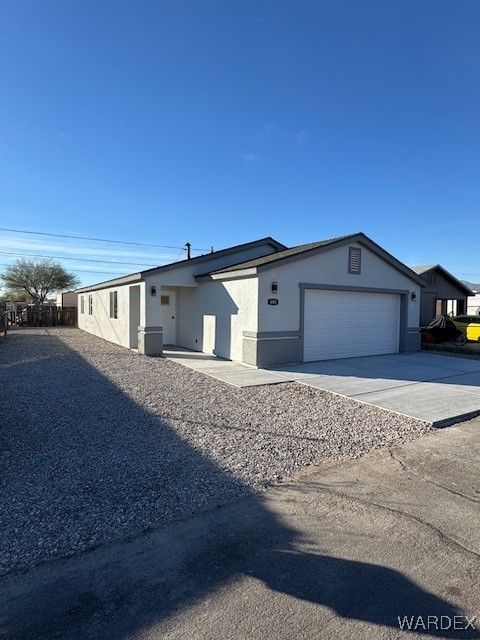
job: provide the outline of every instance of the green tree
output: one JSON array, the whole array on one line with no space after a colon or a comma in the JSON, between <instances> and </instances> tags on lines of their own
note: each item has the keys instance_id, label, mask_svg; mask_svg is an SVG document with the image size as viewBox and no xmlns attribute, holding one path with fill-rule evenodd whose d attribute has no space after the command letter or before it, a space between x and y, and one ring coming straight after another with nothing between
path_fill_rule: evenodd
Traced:
<instances>
[{"instance_id":1,"label":"green tree","mask_svg":"<svg viewBox=\"0 0 480 640\"><path fill-rule=\"evenodd\" d=\"M65 270L61 264L50 260L33 261L33 260L20 259L7 267L0 276L4 287L10 299L20 298L29 300L33 302L43 303L49 294L76 287L80 281L73 274Z\"/></svg>"}]
</instances>

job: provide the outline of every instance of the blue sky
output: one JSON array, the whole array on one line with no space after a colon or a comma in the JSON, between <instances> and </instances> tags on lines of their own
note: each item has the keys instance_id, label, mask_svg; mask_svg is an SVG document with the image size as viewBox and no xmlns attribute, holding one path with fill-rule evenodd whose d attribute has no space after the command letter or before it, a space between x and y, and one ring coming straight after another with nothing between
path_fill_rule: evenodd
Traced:
<instances>
[{"instance_id":1,"label":"blue sky","mask_svg":"<svg viewBox=\"0 0 480 640\"><path fill-rule=\"evenodd\" d=\"M72 256L125 263L117 264L64 260L87 283L139 269L131 263L159 264L182 256L181 247L188 239L196 249L220 248L269 234L290 245L362 230L408 264L440 262L461 277L480 282L479 240L480 170L480 2L467 0L286 2L254 0L123 2L57 0L50 2L0 1L0 223L2 227L108 238L180 247L168 249L69 240L0 232L0 264L7 264L18 253Z\"/></svg>"}]
</instances>

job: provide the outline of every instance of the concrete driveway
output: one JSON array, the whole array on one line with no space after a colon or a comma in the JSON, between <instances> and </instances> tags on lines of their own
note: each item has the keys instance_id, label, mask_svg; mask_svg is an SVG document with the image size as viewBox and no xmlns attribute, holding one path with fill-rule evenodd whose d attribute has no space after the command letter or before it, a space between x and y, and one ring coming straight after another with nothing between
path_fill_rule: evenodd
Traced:
<instances>
[{"instance_id":1,"label":"concrete driveway","mask_svg":"<svg viewBox=\"0 0 480 640\"><path fill-rule=\"evenodd\" d=\"M70 559L56 561L24 573L11 574L0 580L0 636L14 640L89 640L176 640L180 638L250 640L382 639L405 638L480 638L480 541L479 512L480 490L480 418L349 462L327 466L259 496L253 496L123 543L116 543Z\"/></svg>"},{"instance_id":2,"label":"concrete driveway","mask_svg":"<svg viewBox=\"0 0 480 640\"><path fill-rule=\"evenodd\" d=\"M353 358L310 363L274 368L274 372L291 380L338 394L401 414L429 422L438 427L454 423L480 414L480 360L419 352L415 353Z\"/></svg>"},{"instance_id":3,"label":"concrete driveway","mask_svg":"<svg viewBox=\"0 0 480 640\"><path fill-rule=\"evenodd\" d=\"M480 414L480 359L457 357L423 352L342 359L298 364L261 369L257 369L207 354L177 348L164 353L167 358L177 363L237 387L263 386L291 382L296 382L327 391L413 418L428 422L437 427L445 426Z\"/></svg>"}]
</instances>

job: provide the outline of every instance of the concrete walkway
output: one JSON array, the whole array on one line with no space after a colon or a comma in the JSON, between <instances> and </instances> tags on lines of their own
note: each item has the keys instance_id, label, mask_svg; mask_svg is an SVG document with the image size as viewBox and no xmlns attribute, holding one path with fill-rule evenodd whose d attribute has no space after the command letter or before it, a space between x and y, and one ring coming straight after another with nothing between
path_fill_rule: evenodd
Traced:
<instances>
[{"instance_id":1,"label":"concrete walkway","mask_svg":"<svg viewBox=\"0 0 480 640\"><path fill-rule=\"evenodd\" d=\"M396 638L480 638L480 530L479 524L480 480L480 419L475 420L347 463L326 467L268 492L132 540L4 578L0 582L0 636L15 640L78 640L98 638L105 640L176 640L180 638L248 640L342 640L346 638L384 640ZM399 629L399 624L406 616L409 624L417 625L417 632ZM463 616L478 616L472 626Z\"/></svg>"},{"instance_id":2,"label":"concrete walkway","mask_svg":"<svg viewBox=\"0 0 480 640\"><path fill-rule=\"evenodd\" d=\"M415 353L343 359L299 364L266 369L257 369L202 353L177 348L165 351L165 356L171 360L222 381L240 387L274 384L293 381L347 397L413 418L428 422L437 427L445 426L480 414L480 359L460 358L428 353Z\"/></svg>"},{"instance_id":3,"label":"concrete walkway","mask_svg":"<svg viewBox=\"0 0 480 640\"><path fill-rule=\"evenodd\" d=\"M283 383L288 381L286 375L279 375L273 372L248 366L201 352L197 352L179 347L164 349L164 357L176 363L237 387L248 387Z\"/></svg>"}]
</instances>

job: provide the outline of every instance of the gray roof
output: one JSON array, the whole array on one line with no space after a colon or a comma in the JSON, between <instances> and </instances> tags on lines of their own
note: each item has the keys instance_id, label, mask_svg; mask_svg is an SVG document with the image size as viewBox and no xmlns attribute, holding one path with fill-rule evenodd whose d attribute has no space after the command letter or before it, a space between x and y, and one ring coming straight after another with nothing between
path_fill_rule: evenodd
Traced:
<instances>
[{"instance_id":1,"label":"gray roof","mask_svg":"<svg viewBox=\"0 0 480 640\"><path fill-rule=\"evenodd\" d=\"M364 245L374 253L389 263L395 268L422 286L427 285L421 276L414 272L406 265L387 252L362 232L346 235L306 244L301 245L280 251L252 260L251 260L214 271L209 274L203 274L196 276L199 277L216 274L227 274L233 272L249 269L266 269L270 266L282 261L293 260L297 258L305 257L305 254L332 248L353 242L357 242Z\"/></svg>"},{"instance_id":2,"label":"gray roof","mask_svg":"<svg viewBox=\"0 0 480 640\"><path fill-rule=\"evenodd\" d=\"M434 264L430 264L428 265L424 265L410 266L410 267L413 271L419 275L420 275L435 268L438 265Z\"/></svg>"},{"instance_id":3,"label":"gray roof","mask_svg":"<svg viewBox=\"0 0 480 640\"><path fill-rule=\"evenodd\" d=\"M166 264L144 270L77 289L76 292L80 293L142 281L145 276L152 275L156 273L175 269L190 264L200 263L215 258L234 253L239 250L247 250L265 244L269 244L276 250L282 250L287 247L273 238L269 236L250 242L236 245L191 258L178 261Z\"/></svg>"},{"instance_id":4,"label":"gray roof","mask_svg":"<svg viewBox=\"0 0 480 640\"><path fill-rule=\"evenodd\" d=\"M275 261L307 252L337 242L346 238L352 237L350 236L342 236L315 242L304 244L289 248L264 256L214 271L213 273L225 273L235 271L241 269L247 269L265 265Z\"/></svg>"},{"instance_id":5,"label":"gray roof","mask_svg":"<svg viewBox=\"0 0 480 640\"><path fill-rule=\"evenodd\" d=\"M441 265L439 264L431 264L427 265L423 265L413 266L411 268L416 274L423 275L430 271L440 271L443 276L450 281L457 287L461 290L468 296L475 295L471 288L467 286L464 282L458 279Z\"/></svg>"}]
</instances>

